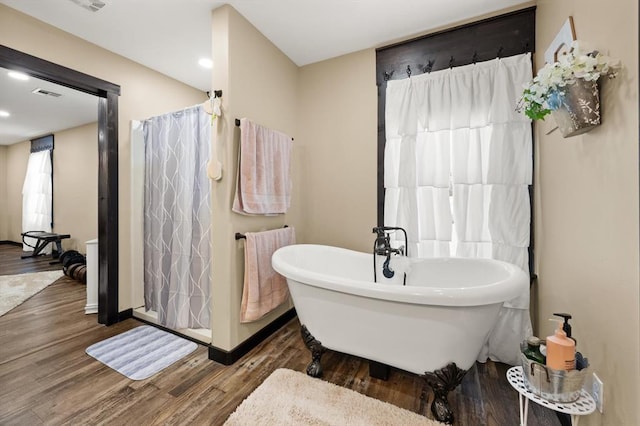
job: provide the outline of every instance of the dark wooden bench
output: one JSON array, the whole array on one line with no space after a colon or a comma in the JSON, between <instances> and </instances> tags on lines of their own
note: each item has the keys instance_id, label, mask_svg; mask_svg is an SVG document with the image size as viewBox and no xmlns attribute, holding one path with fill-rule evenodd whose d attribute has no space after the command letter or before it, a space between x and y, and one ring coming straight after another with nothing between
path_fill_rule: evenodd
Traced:
<instances>
[{"instance_id":1,"label":"dark wooden bench","mask_svg":"<svg viewBox=\"0 0 640 426\"><path fill-rule=\"evenodd\" d=\"M21 256L22 259L39 256L49 243L55 243L56 247L56 251L52 251L52 257L57 258L62 252L61 240L70 238L70 234L59 234L41 231L29 231L21 234L23 243L28 246L34 249L30 254ZM26 242L24 238L33 238L37 240L36 245L34 246Z\"/></svg>"}]
</instances>

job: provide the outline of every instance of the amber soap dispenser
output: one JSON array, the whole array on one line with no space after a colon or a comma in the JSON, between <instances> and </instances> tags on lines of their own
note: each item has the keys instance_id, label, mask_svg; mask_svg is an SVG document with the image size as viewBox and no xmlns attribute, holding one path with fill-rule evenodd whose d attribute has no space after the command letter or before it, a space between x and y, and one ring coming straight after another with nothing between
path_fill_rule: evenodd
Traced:
<instances>
[{"instance_id":1,"label":"amber soap dispenser","mask_svg":"<svg viewBox=\"0 0 640 426\"><path fill-rule=\"evenodd\" d=\"M546 363L547 367L556 370L564 370L569 371L575 369L575 350L575 341L567 336L563 329L563 320L551 319L549 320L557 322L557 328L554 335L547 337L546 342Z\"/></svg>"}]
</instances>

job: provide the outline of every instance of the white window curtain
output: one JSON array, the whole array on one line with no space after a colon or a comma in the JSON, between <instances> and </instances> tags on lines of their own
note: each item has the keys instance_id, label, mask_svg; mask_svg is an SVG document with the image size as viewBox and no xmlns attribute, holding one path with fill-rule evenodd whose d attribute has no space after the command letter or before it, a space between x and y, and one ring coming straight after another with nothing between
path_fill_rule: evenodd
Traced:
<instances>
[{"instance_id":1,"label":"white window curtain","mask_svg":"<svg viewBox=\"0 0 640 426\"><path fill-rule=\"evenodd\" d=\"M210 328L211 259L210 244L211 219L210 184L205 170L210 150L211 120L200 105L188 109L159 116L143 121L143 131L145 147L144 226L144 287L145 309L157 312L159 324L173 329L192 328Z\"/></svg>"},{"instance_id":2,"label":"white window curtain","mask_svg":"<svg viewBox=\"0 0 640 426\"><path fill-rule=\"evenodd\" d=\"M530 120L514 110L524 83L532 78L531 54L523 54L388 82L386 95L385 196L385 225L405 227L409 237L409 254L419 257L452 256L493 258L516 264L528 273L528 251L530 228L530 205L528 188L532 178L532 137ZM529 290L519 297L504 304L498 321L478 359L485 362L487 358L511 364L518 364L519 343L532 333L529 312Z\"/></svg>"},{"instance_id":3,"label":"white window curtain","mask_svg":"<svg viewBox=\"0 0 640 426\"><path fill-rule=\"evenodd\" d=\"M50 149L31 153L28 160L27 170L22 192L23 196L22 221L22 232L35 231L40 231L51 232L52 212L52 174L51 153ZM26 237L24 241L32 245L23 244L23 251L32 251L38 240ZM41 252L47 254L51 253L51 245L49 245Z\"/></svg>"}]
</instances>

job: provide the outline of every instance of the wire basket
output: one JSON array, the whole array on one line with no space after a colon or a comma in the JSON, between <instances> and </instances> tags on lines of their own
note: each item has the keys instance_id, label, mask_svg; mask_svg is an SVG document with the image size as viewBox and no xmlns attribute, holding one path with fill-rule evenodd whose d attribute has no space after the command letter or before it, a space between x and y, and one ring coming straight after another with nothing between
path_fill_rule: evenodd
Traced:
<instances>
[{"instance_id":1,"label":"wire basket","mask_svg":"<svg viewBox=\"0 0 640 426\"><path fill-rule=\"evenodd\" d=\"M573 402L579 399L581 390L589 371L588 367L581 370L573 370L569 371L552 369L544 365L527 358L521 353L521 360L523 371L525 385L529 391L549 401L566 403L567 402Z\"/></svg>"}]
</instances>

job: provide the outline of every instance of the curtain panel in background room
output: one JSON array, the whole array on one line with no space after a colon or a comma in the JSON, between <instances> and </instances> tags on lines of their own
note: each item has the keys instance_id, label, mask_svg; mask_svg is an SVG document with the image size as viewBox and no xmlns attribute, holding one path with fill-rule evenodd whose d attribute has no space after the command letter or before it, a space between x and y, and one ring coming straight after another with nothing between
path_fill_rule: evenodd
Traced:
<instances>
[{"instance_id":1,"label":"curtain panel in background room","mask_svg":"<svg viewBox=\"0 0 640 426\"><path fill-rule=\"evenodd\" d=\"M530 120L514 110L523 85L532 78L531 57L528 53L444 70L388 82L386 94L386 139L384 159L385 204L384 209L384 225L404 227L408 232L409 252L418 257L451 256L494 258L516 264L528 273L528 247L530 239L530 204L528 188L532 181L532 136ZM478 360L492 359L512 364L518 364L519 344L532 332L529 314L529 291L515 299L504 304L498 322Z\"/></svg>"},{"instance_id":2,"label":"curtain panel in background room","mask_svg":"<svg viewBox=\"0 0 640 426\"><path fill-rule=\"evenodd\" d=\"M22 232L37 231L52 232L52 172L51 149L46 149L36 152L32 152L29 157L28 161L26 174L22 192L23 196L22 217ZM23 243L23 251L32 251L38 240L31 238L24 238L25 242L29 243L31 246ZM40 252L44 254L51 254L51 245L48 245Z\"/></svg>"},{"instance_id":3,"label":"curtain panel in background room","mask_svg":"<svg viewBox=\"0 0 640 426\"><path fill-rule=\"evenodd\" d=\"M143 133L145 148L144 217L144 289L145 309L156 311L160 324L172 329L191 328L210 328L211 258L210 242L211 222L210 184L206 171L206 165L210 154L211 120L200 105L182 110L143 120Z\"/></svg>"}]
</instances>

